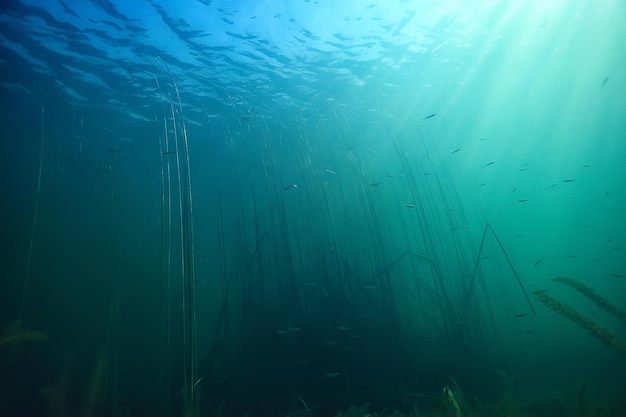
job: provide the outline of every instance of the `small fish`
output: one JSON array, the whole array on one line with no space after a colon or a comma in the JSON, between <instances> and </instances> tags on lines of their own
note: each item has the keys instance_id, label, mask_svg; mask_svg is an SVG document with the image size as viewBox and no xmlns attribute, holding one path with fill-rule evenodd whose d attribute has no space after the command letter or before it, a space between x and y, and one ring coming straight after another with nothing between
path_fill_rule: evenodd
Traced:
<instances>
[{"instance_id":1,"label":"small fish","mask_svg":"<svg viewBox=\"0 0 626 417\"><path fill-rule=\"evenodd\" d=\"M526 199L522 199L518 200L519 203L523 203L529 201Z\"/></svg>"},{"instance_id":2,"label":"small fish","mask_svg":"<svg viewBox=\"0 0 626 417\"><path fill-rule=\"evenodd\" d=\"M534 266L537 266L542 262L544 258L542 258L538 259L538 260L534 262Z\"/></svg>"},{"instance_id":3,"label":"small fish","mask_svg":"<svg viewBox=\"0 0 626 417\"><path fill-rule=\"evenodd\" d=\"M436 113L432 113L434 114L431 114L427 116L422 118L422 120L428 119L432 118L436 116Z\"/></svg>"},{"instance_id":4,"label":"small fish","mask_svg":"<svg viewBox=\"0 0 626 417\"><path fill-rule=\"evenodd\" d=\"M621 274L614 273L610 273L607 275L617 278L622 278L625 277Z\"/></svg>"},{"instance_id":5,"label":"small fish","mask_svg":"<svg viewBox=\"0 0 626 417\"><path fill-rule=\"evenodd\" d=\"M325 169L325 173L326 172L332 175L336 175L336 172L333 171L328 169Z\"/></svg>"},{"instance_id":6,"label":"small fish","mask_svg":"<svg viewBox=\"0 0 626 417\"><path fill-rule=\"evenodd\" d=\"M379 185L383 183L379 182L376 182L369 185L373 187L374 187Z\"/></svg>"},{"instance_id":7,"label":"small fish","mask_svg":"<svg viewBox=\"0 0 626 417\"><path fill-rule=\"evenodd\" d=\"M557 186L559 184L554 183L556 184L552 184L548 187L550 188L553 188Z\"/></svg>"},{"instance_id":8,"label":"small fish","mask_svg":"<svg viewBox=\"0 0 626 417\"><path fill-rule=\"evenodd\" d=\"M576 179L574 179L566 179L561 182L567 183L576 181L574 180Z\"/></svg>"},{"instance_id":9,"label":"small fish","mask_svg":"<svg viewBox=\"0 0 626 417\"><path fill-rule=\"evenodd\" d=\"M521 318L529 315L527 314L529 313L523 313L519 314L516 314L516 316L517 318Z\"/></svg>"},{"instance_id":10,"label":"small fish","mask_svg":"<svg viewBox=\"0 0 626 417\"><path fill-rule=\"evenodd\" d=\"M479 187L481 187L487 184L484 182L480 184L479 183Z\"/></svg>"},{"instance_id":11,"label":"small fish","mask_svg":"<svg viewBox=\"0 0 626 417\"><path fill-rule=\"evenodd\" d=\"M415 209L415 205L411 204L407 204L403 206L406 208L413 209Z\"/></svg>"},{"instance_id":12,"label":"small fish","mask_svg":"<svg viewBox=\"0 0 626 417\"><path fill-rule=\"evenodd\" d=\"M324 377L327 378L334 378L340 375L340 373L338 372L332 372L325 374Z\"/></svg>"},{"instance_id":13,"label":"small fish","mask_svg":"<svg viewBox=\"0 0 626 417\"><path fill-rule=\"evenodd\" d=\"M527 168L520 168L519 171L526 171L529 169Z\"/></svg>"},{"instance_id":14,"label":"small fish","mask_svg":"<svg viewBox=\"0 0 626 417\"><path fill-rule=\"evenodd\" d=\"M484 166L490 166L494 164L496 162L494 161L488 163Z\"/></svg>"},{"instance_id":15,"label":"small fish","mask_svg":"<svg viewBox=\"0 0 626 417\"><path fill-rule=\"evenodd\" d=\"M607 83L609 79L608 75L607 77L605 77L601 85L601 88L603 88Z\"/></svg>"},{"instance_id":16,"label":"small fish","mask_svg":"<svg viewBox=\"0 0 626 417\"><path fill-rule=\"evenodd\" d=\"M592 166L589 164L584 164L581 166L586 168Z\"/></svg>"},{"instance_id":17,"label":"small fish","mask_svg":"<svg viewBox=\"0 0 626 417\"><path fill-rule=\"evenodd\" d=\"M291 184L287 186L282 190L286 191L292 188L297 189L297 184Z\"/></svg>"},{"instance_id":18,"label":"small fish","mask_svg":"<svg viewBox=\"0 0 626 417\"><path fill-rule=\"evenodd\" d=\"M164 150L163 155L169 155L174 154L177 152L175 151L165 151Z\"/></svg>"},{"instance_id":19,"label":"small fish","mask_svg":"<svg viewBox=\"0 0 626 417\"><path fill-rule=\"evenodd\" d=\"M460 148L458 148L453 151L450 153L452 154L456 153L460 151Z\"/></svg>"}]
</instances>

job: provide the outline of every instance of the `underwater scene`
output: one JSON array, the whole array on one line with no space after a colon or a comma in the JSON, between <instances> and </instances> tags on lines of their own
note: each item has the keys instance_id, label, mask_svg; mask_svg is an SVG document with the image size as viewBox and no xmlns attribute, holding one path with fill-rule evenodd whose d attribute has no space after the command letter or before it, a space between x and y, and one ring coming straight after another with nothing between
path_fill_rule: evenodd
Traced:
<instances>
[{"instance_id":1,"label":"underwater scene","mask_svg":"<svg viewBox=\"0 0 626 417\"><path fill-rule=\"evenodd\" d=\"M4 0L0 6L0 417L626 417L626 10L622 0L441 0L252 1L234 0Z\"/></svg>"}]
</instances>

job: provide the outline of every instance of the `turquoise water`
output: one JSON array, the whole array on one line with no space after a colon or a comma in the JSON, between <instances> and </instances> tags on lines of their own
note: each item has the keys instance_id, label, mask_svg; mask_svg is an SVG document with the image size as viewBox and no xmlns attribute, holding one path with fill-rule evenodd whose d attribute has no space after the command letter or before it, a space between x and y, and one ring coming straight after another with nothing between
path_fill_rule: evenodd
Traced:
<instances>
[{"instance_id":1,"label":"turquoise water","mask_svg":"<svg viewBox=\"0 0 626 417\"><path fill-rule=\"evenodd\" d=\"M0 315L0 416L324 416L404 413L416 416L626 416L626 264L624 260L626 195L626 105L624 5L621 1L270 2L144 1L9 1L0 11L1 248Z\"/></svg>"}]
</instances>

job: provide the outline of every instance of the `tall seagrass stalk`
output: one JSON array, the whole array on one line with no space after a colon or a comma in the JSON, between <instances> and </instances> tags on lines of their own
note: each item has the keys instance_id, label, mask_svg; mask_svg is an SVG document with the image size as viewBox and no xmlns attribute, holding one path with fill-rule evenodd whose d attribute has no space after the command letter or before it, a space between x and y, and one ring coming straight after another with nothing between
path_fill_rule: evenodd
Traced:
<instances>
[{"instance_id":1,"label":"tall seagrass stalk","mask_svg":"<svg viewBox=\"0 0 626 417\"><path fill-rule=\"evenodd\" d=\"M44 149L45 127L45 109L42 102L41 111L41 124L40 147L37 180L35 196L35 205L33 213L33 218L29 243L22 295L22 300L18 317L18 323L22 324L24 315L30 278L32 267L32 260L34 248L34 243L38 221L38 215L40 199Z\"/></svg>"},{"instance_id":2,"label":"tall seagrass stalk","mask_svg":"<svg viewBox=\"0 0 626 417\"><path fill-rule=\"evenodd\" d=\"M164 137L158 136L161 172L160 192L161 196L161 274L165 299L164 306L164 332L165 348L164 369L161 373L161 380L166 400L166 409L171 411L171 380L172 364L171 360L172 352L171 340L172 336L171 324L172 320L172 311L171 307L172 301L172 284L171 280L172 266L172 189L171 169L169 162L164 159L165 155L170 155L170 141L164 100L160 84L155 72L153 70L153 75L158 92L162 115ZM159 124L157 114L155 109L155 121Z\"/></svg>"},{"instance_id":3,"label":"tall seagrass stalk","mask_svg":"<svg viewBox=\"0 0 626 417\"><path fill-rule=\"evenodd\" d=\"M175 78L166 63L160 60L169 75L176 94L176 102L170 97L170 107L174 130L174 134L177 182L178 186L178 207L181 244L180 248L181 260L180 270L182 279L182 290L181 305L183 336L182 340L183 358L183 391L184 395L183 406L184 416L197 415L199 406L197 395L197 389L198 375L197 362L195 287L195 260L193 230L193 200L191 180L189 145L181 97ZM181 116L177 121L177 112Z\"/></svg>"}]
</instances>

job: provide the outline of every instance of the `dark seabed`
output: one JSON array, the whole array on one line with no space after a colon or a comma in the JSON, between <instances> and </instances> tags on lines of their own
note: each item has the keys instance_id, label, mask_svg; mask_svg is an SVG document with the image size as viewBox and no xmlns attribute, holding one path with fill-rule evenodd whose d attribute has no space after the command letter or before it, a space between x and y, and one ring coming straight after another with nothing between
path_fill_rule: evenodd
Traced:
<instances>
[{"instance_id":1,"label":"dark seabed","mask_svg":"<svg viewBox=\"0 0 626 417\"><path fill-rule=\"evenodd\" d=\"M0 7L0 271L0 416L33 417L462 417L626 417L626 42L626 5L622 0L477 1L236 1L6 0Z\"/></svg>"}]
</instances>

